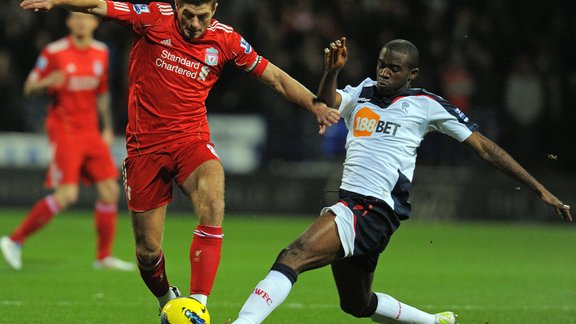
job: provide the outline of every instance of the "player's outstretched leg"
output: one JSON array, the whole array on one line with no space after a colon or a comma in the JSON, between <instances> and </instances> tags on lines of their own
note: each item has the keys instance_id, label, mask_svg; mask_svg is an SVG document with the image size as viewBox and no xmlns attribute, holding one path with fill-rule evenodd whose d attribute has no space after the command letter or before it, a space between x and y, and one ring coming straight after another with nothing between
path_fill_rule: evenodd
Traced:
<instances>
[{"instance_id":1,"label":"player's outstretched leg","mask_svg":"<svg viewBox=\"0 0 576 324\"><path fill-rule=\"evenodd\" d=\"M239 324L256 324L260 323L275 309L284 301L289 294L293 285L297 278L297 274L291 268L279 263L275 263L266 277L256 285L252 293L248 298L239 313L238 318L232 323Z\"/></svg>"},{"instance_id":2,"label":"player's outstretched leg","mask_svg":"<svg viewBox=\"0 0 576 324\"><path fill-rule=\"evenodd\" d=\"M58 213L61 209L53 195L50 195L45 198L40 200L34 205L20 225L14 230L10 236L3 237L1 243L1 247L4 257L10 266L16 270L22 269L21 250L22 245L26 239L50 222L54 215Z\"/></svg>"},{"instance_id":3,"label":"player's outstretched leg","mask_svg":"<svg viewBox=\"0 0 576 324\"><path fill-rule=\"evenodd\" d=\"M287 248L281 252L271 270L263 280L259 282L246 301L240 312L237 320L232 323L239 324L253 324L260 323L277 307L283 302L290 292L293 285L296 281L299 273L322 267L334 261L336 257L340 255L340 245L333 213L327 212L316 219L314 223Z\"/></svg>"}]
</instances>

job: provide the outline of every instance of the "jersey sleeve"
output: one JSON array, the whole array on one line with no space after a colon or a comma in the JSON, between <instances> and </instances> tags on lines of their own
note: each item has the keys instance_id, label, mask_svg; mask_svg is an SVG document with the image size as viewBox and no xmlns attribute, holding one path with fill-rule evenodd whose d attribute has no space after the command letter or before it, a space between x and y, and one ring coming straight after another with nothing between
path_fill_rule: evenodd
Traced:
<instances>
[{"instance_id":1,"label":"jersey sleeve","mask_svg":"<svg viewBox=\"0 0 576 324\"><path fill-rule=\"evenodd\" d=\"M342 90L338 89L337 91L341 96L341 102L338 108L341 118L345 118L344 119L350 115L357 103L360 97L363 88L368 85L370 85L374 82L369 78L366 78L359 86L355 87L348 85Z\"/></svg>"},{"instance_id":2,"label":"jersey sleeve","mask_svg":"<svg viewBox=\"0 0 576 324\"><path fill-rule=\"evenodd\" d=\"M154 24L157 20L163 16L174 16L174 10L170 4L159 2L152 2L148 4L113 1L106 1L108 6L106 18L113 20L125 25L130 25L135 33L140 35L145 33L146 28Z\"/></svg>"},{"instance_id":3,"label":"jersey sleeve","mask_svg":"<svg viewBox=\"0 0 576 324\"><path fill-rule=\"evenodd\" d=\"M442 99L438 100L431 99L430 102L429 119L430 117L429 131L439 131L461 142L467 139L479 126L473 123L472 123L466 115L456 107Z\"/></svg>"},{"instance_id":4,"label":"jersey sleeve","mask_svg":"<svg viewBox=\"0 0 576 324\"><path fill-rule=\"evenodd\" d=\"M50 54L46 48L44 48L41 53L38 57L36 63L34 67L30 73L29 79L32 81L36 81L40 80L46 76L53 71L55 66L54 57Z\"/></svg>"},{"instance_id":5,"label":"jersey sleeve","mask_svg":"<svg viewBox=\"0 0 576 324\"><path fill-rule=\"evenodd\" d=\"M230 50L234 56L233 63L236 67L256 77L260 77L268 65L268 60L258 54L250 44L237 32L232 32L229 37L228 43Z\"/></svg>"}]
</instances>

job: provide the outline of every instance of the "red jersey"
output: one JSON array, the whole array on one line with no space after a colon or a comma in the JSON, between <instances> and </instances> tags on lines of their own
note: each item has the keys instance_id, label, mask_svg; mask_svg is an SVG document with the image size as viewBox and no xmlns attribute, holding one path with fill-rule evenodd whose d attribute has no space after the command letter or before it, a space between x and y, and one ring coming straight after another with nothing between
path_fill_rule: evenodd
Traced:
<instances>
[{"instance_id":1,"label":"red jersey","mask_svg":"<svg viewBox=\"0 0 576 324\"><path fill-rule=\"evenodd\" d=\"M130 74L127 135L127 148L128 156L151 153L171 143L202 139L208 141L210 137L206 112L205 101L210 91L222 73L225 63L231 62L237 67L256 77L261 75L268 64L267 60L258 55L248 42L230 27L213 20L203 35L199 38L187 41L182 37L174 10L169 3L153 2L147 5L108 1L107 17L131 26L134 38L130 55L129 70Z\"/></svg>"},{"instance_id":2,"label":"red jersey","mask_svg":"<svg viewBox=\"0 0 576 324\"><path fill-rule=\"evenodd\" d=\"M84 49L77 48L72 42L71 38L68 36L47 45L42 51L30 76L32 80L38 80L57 70L65 73L66 77L65 83L59 87L48 88L48 92L52 100L47 115L46 128L49 133L63 133L78 136L99 134L98 112L97 105L97 96L108 91L108 84L109 52L105 44L97 41L92 41L88 48Z\"/></svg>"}]
</instances>

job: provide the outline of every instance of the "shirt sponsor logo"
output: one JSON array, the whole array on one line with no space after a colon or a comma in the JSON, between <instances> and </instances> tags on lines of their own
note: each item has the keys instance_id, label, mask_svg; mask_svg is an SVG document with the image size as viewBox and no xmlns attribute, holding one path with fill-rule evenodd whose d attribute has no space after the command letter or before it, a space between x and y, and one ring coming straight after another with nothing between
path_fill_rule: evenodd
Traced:
<instances>
[{"instance_id":1,"label":"shirt sponsor logo","mask_svg":"<svg viewBox=\"0 0 576 324\"><path fill-rule=\"evenodd\" d=\"M150 13L148 6L145 4L133 4L134 11L138 14L145 13Z\"/></svg>"},{"instance_id":2,"label":"shirt sponsor logo","mask_svg":"<svg viewBox=\"0 0 576 324\"><path fill-rule=\"evenodd\" d=\"M374 133L380 133L395 136L397 131L402 125L392 122L388 122L380 120L380 116L369 108L367 107L363 107L356 113L354 117L353 128L353 133L354 137L361 137L370 136Z\"/></svg>"},{"instance_id":3,"label":"shirt sponsor logo","mask_svg":"<svg viewBox=\"0 0 576 324\"><path fill-rule=\"evenodd\" d=\"M206 64L210 66L216 66L218 63L218 50L214 48L211 47L206 50L205 61Z\"/></svg>"},{"instance_id":4,"label":"shirt sponsor logo","mask_svg":"<svg viewBox=\"0 0 576 324\"><path fill-rule=\"evenodd\" d=\"M176 55L167 50L163 50L160 57L156 58L155 63L156 66L161 68L178 74L189 78L196 79L201 81L205 81L210 72L210 67L204 65L199 62L190 60L190 59Z\"/></svg>"},{"instance_id":5,"label":"shirt sponsor logo","mask_svg":"<svg viewBox=\"0 0 576 324\"><path fill-rule=\"evenodd\" d=\"M243 38L241 38L240 45L243 48L245 52L245 54L248 54L252 52L252 46Z\"/></svg>"}]
</instances>

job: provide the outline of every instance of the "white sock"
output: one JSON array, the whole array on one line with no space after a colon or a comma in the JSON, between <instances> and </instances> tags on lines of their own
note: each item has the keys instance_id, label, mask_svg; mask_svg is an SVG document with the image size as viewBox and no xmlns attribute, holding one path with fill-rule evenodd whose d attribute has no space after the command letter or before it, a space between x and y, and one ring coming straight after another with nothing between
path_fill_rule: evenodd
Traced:
<instances>
[{"instance_id":1,"label":"white sock","mask_svg":"<svg viewBox=\"0 0 576 324\"><path fill-rule=\"evenodd\" d=\"M164 296L158 297L157 298L161 309L162 308L163 308L165 304L169 302L171 300L176 298L177 297L173 291L171 290L173 289L168 289L168 291Z\"/></svg>"},{"instance_id":2,"label":"white sock","mask_svg":"<svg viewBox=\"0 0 576 324\"><path fill-rule=\"evenodd\" d=\"M277 307L286 299L292 287L291 281L282 273L274 270L271 270L265 278L259 282L249 297L240 311L238 319L232 323L241 324L259 324Z\"/></svg>"},{"instance_id":3,"label":"white sock","mask_svg":"<svg viewBox=\"0 0 576 324\"><path fill-rule=\"evenodd\" d=\"M376 311L371 318L374 322L381 323L385 323L391 318L402 323L425 324L435 324L435 319L434 315L422 311L409 305L400 302L388 295L381 293L376 293L378 300L378 305Z\"/></svg>"},{"instance_id":4,"label":"white sock","mask_svg":"<svg viewBox=\"0 0 576 324\"><path fill-rule=\"evenodd\" d=\"M207 302L208 296L201 294L193 294L189 296L197 300L203 304L205 306L207 306Z\"/></svg>"}]
</instances>

